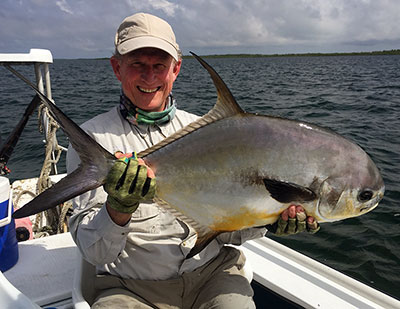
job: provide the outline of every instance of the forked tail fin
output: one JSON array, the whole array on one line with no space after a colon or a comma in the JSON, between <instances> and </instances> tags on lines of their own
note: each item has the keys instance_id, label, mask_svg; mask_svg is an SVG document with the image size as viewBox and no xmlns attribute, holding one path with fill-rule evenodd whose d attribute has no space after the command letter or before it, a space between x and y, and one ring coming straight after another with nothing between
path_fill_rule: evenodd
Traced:
<instances>
[{"instance_id":1,"label":"forked tail fin","mask_svg":"<svg viewBox=\"0 0 400 309\"><path fill-rule=\"evenodd\" d=\"M44 103L54 118L68 137L70 142L79 155L81 162L77 169L47 190L43 192L23 207L15 211L13 215L14 218L20 218L32 215L54 207L66 201L87 191L97 188L103 184L110 168L115 157L100 145L68 117L27 79L11 67L7 65L5 67L30 86L34 90Z\"/></svg>"}]
</instances>

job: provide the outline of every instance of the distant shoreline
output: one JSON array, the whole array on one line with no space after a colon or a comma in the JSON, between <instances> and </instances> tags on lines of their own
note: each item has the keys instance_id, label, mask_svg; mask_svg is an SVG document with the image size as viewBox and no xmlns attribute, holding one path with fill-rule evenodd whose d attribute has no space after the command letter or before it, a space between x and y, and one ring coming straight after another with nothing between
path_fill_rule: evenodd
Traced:
<instances>
[{"instance_id":1,"label":"distant shoreline","mask_svg":"<svg viewBox=\"0 0 400 309\"><path fill-rule=\"evenodd\" d=\"M252 58L275 57L312 57L335 56L366 56L389 55L400 55L400 49L393 49L389 50L366 52L346 52L324 53L298 53L276 54L244 54L246 53L238 54L220 54L202 55L198 55L204 58ZM107 57L100 58L78 58L77 60L81 59L90 60L105 60L110 59ZM188 59L193 58L191 55L183 55L183 59ZM64 57L59 59L65 59Z\"/></svg>"},{"instance_id":2,"label":"distant shoreline","mask_svg":"<svg viewBox=\"0 0 400 309\"><path fill-rule=\"evenodd\" d=\"M277 54L222 54L204 55L200 57L204 58L246 58L269 57L307 57L330 56L364 56L387 55L400 55L400 49L395 49L393 50L376 51L368 52L347 52L325 53L299 53ZM183 58L192 58L192 55L184 55Z\"/></svg>"}]
</instances>

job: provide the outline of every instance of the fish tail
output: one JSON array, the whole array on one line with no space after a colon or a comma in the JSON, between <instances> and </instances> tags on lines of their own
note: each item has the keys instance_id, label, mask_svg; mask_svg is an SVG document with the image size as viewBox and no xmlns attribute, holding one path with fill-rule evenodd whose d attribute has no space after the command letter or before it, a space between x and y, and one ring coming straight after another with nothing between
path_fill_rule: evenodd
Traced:
<instances>
[{"instance_id":1,"label":"fish tail","mask_svg":"<svg viewBox=\"0 0 400 309\"><path fill-rule=\"evenodd\" d=\"M13 218L20 218L32 215L54 207L66 201L83 193L96 188L104 184L107 174L115 159L113 155L106 150L61 111L54 103L38 90L38 88L22 75L7 65L5 67L35 90L37 94L49 110L51 114L63 130L68 137L71 144L78 154L80 158L81 162L78 168L72 173L68 175L50 188L43 192L23 207L14 212Z\"/></svg>"}]
</instances>

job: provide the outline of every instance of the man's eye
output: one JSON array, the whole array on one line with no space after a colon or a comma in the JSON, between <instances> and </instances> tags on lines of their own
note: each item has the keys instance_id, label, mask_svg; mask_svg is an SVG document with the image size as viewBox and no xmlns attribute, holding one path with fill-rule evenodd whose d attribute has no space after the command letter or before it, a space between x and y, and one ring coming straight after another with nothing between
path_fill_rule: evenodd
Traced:
<instances>
[{"instance_id":1,"label":"man's eye","mask_svg":"<svg viewBox=\"0 0 400 309\"><path fill-rule=\"evenodd\" d=\"M154 67L154 69L158 71L162 71L165 70L166 66L163 64L156 64Z\"/></svg>"}]
</instances>

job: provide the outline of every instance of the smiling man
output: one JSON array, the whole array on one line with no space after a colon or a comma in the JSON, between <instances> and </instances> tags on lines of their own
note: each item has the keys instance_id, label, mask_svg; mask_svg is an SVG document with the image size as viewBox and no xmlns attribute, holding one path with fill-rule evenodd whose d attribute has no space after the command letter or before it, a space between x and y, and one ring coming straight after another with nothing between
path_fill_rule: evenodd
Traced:
<instances>
[{"instance_id":1,"label":"smiling man","mask_svg":"<svg viewBox=\"0 0 400 309\"><path fill-rule=\"evenodd\" d=\"M166 21L152 15L140 13L126 18L119 27L115 40L115 53L110 60L116 77L121 83L120 103L108 112L100 115L83 124L82 128L107 150L116 154L118 159L107 177L104 187L86 193L74 199L75 212L70 221L70 231L83 257L96 268L94 308L255 308L252 288L244 273L245 258L239 250L225 244L241 244L247 240L266 235L266 228L262 227L221 234L193 257L188 256L197 239L196 231L188 224L152 202L156 185L156 175L131 153L147 149L200 117L175 108L175 102L171 92L182 65L181 54L172 29ZM305 211L299 206L291 206L282 216L277 230L280 234L297 232L307 229L315 231L316 225L310 221L307 228ZM67 156L68 173L79 167L79 158L71 146Z\"/></svg>"},{"instance_id":2,"label":"smiling man","mask_svg":"<svg viewBox=\"0 0 400 309\"><path fill-rule=\"evenodd\" d=\"M153 48L141 48L123 56L117 55L111 58L111 62L115 75L121 83L124 94L131 102L135 102L135 106L143 110L155 112L165 111L166 99L171 93L173 84L179 73L182 61L172 57L167 53L159 49Z\"/></svg>"}]
</instances>

